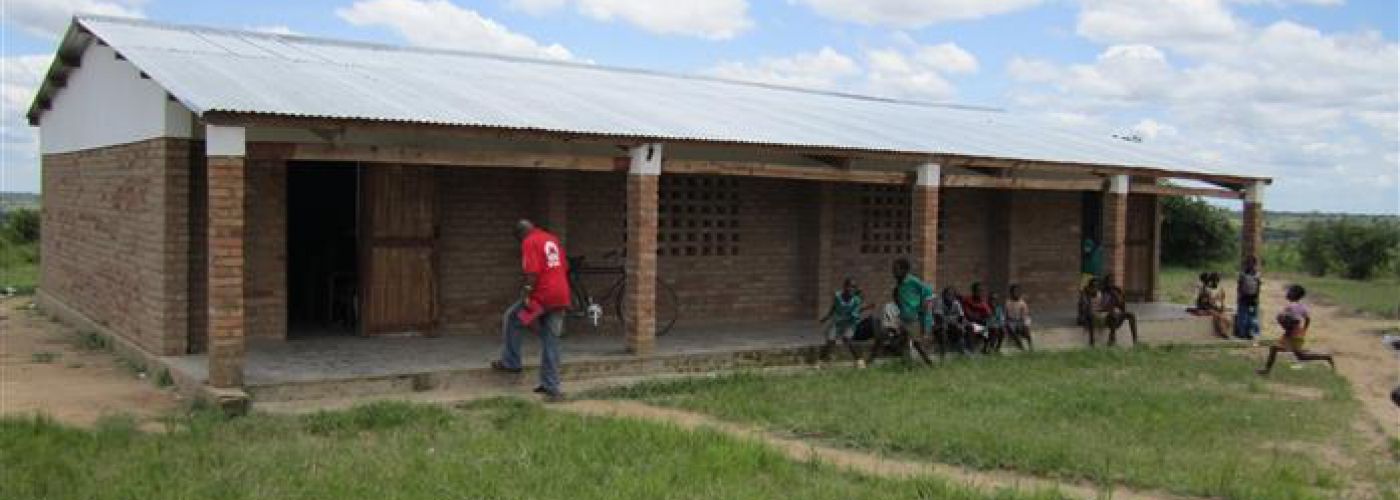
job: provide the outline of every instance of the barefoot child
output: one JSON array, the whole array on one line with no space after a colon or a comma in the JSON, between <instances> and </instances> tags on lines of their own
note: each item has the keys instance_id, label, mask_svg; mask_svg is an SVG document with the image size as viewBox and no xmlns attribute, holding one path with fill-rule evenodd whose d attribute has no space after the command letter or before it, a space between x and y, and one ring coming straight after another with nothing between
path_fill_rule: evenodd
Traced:
<instances>
[{"instance_id":1,"label":"barefoot child","mask_svg":"<svg viewBox=\"0 0 1400 500\"><path fill-rule=\"evenodd\" d=\"M861 317L862 308L862 294L853 279L848 277L844 280L842 289L836 292L832 303L825 316L818 320L820 324L830 322L825 331L825 343L821 350L819 357L820 362L829 360L830 352L838 339L846 346L853 360L860 360L851 341Z\"/></svg>"},{"instance_id":2,"label":"barefoot child","mask_svg":"<svg viewBox=\"0 0 1400 500\"><path fill-rule=\"evenodd\" d=\"M1024 350L1028 349L1033 351L1033 345L1030 334L1031 320L1028 305L1021 294L1019 285L1014 284L1009 287L1009 299L1005 305L1006 325L1007 333L1016 344L1018 348ZM1021 345L1024 339L1025 344Z\"/></svg>"},{"instance_id":3,"label":"barefoot child","mask_svg":"<svg viewBox=\"0 0 1400 500\"><path fill-rule=\"evenodd\" d=\"M991 311L986 323L987 333L987 342L983 350L984 354L1000 353L1004 340L1007 335L1007 325L1005 304L997 292L991 292L988 297L988 301Z\"/></svg>"},{"instance_id":4,"label":"barefoot child","mask_svg":"<svg viewBox=\"0 0 1400 500\"><path fill-rule=\"evenodd\" d=\"M1309 352L1304 349L1306 332L1310 329L1311 319L1307 308L1301 301L1307 293L1301 285L1290 285L1286 292L1286 297L1289 302L1282 312L1276 318L1279 324L1284 329L1284 334L1277 344L1270 346L1265 366L1257 371L1261 375L1266 375L1270 373L1279 352L1291 352L1299 362L1322 360L1327 361L1335 371L1335 363L1331 355Z\"/></svg>"}]
</instances>

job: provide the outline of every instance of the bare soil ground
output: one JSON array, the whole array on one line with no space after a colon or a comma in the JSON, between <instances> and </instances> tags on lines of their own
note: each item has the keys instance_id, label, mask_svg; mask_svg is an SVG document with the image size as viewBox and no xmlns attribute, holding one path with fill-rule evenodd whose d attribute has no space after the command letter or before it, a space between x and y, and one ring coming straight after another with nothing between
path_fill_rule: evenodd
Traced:
<instances>
[{"instance_id":1,"label":"bare soil ground","mask_svg":"<svg viewBox=\"0 0 1400 500\"><path fill-rule=\"evenodd\" d=\"M136 418L139 423L150 423L180 406L173 392L157 388L149 378L143 378L125 366L110 351L89 349L80 345L78 332L62 324L52 321L30 307L32 300L27 297L0 298L0 415L44 413L62 422L89 427L105 415L125 414Z\"/></svg>"},{"instance_id":2,"label":"bare soil ground","mask_svg":"<svg viewBox=\"0 0 1400 500\"><path fill-rule=\"evenodd\" d=\"M1344 313L1336 307L1321 305L1308 297L1313 321L1308 340L1308 348L1334 353L1338 370L1352 385L1354 393L1381 432L1390 437L1400 439L1400 410L1390 401L1389 394L1400 382L1400 358L1381 344L1382 332L1400 333L1400 320L1371 318ZM1282 332L1272 318L1286 305L1282 288L1288 284L1275 281L1267 285L1261 311L1261 319L1266 337L1278 337ZM1275 369L1288 369L1293 360L1288 355L1281 355ZM1262 349L1245 351L1259 357L1261 366L1267 351ZM1307 367L1307 369L1325 368L1325 364Z\"/></svg>"}]
</instances>

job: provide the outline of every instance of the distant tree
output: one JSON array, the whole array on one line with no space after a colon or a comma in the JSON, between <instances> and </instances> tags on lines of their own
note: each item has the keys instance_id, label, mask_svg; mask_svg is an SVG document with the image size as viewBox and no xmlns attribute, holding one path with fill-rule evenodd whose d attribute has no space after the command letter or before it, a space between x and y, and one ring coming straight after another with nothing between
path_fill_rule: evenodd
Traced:
<instances>
[{"instance_id":1,"label":"distant tree","mask_svg":"<svg viewBox=\"0 0 1400 500\"><path fill-rule=\"evenodd\" d=\"M1299 252L1304 270L1314 275L1335 273L1349 279L1363 280L1372 278L1378 271L1389 269L1397 255L1397 248L1400 244L1400 225L1377 219L1366 221L1350 218L1341 218L1327 221L1311 221L1305 226L1299 245Z\"/></svg>"},{"instance_id":2,"label":"distant tree","mask_svg":"<svg viewBox=\"0 0 1400 500\"><path fill-rule=\"evenodd\" d=\"M1212 206L1200 199L1187 197L1165 197L1162 201L1163 214L1162 237L1162 259L1164 263L1194 267L1198 267L1231 261L1238 252L1238 240L1236 231L1230 223L1229 214L1223 209Z\"/></svg>"},{"instance_id":3,"label":"distant tree","mask_svg":"<svg viewBox=\"0 0 1400 500\"><path fill-rule=\"evenodd\" d=\"M3 214L3 225L0 225L0 235L12 242L20 244L28 244L38 241L40 234L40 218L38 210L28 209L17 209Z\"/></svg>"}]
</instances>

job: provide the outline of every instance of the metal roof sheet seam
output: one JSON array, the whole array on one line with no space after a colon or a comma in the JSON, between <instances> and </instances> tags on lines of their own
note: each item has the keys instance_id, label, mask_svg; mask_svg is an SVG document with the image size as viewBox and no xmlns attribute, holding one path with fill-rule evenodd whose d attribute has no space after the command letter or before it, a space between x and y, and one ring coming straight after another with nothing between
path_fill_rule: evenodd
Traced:
<instances>
[{"instance_id":1,"label":"metal roof sheet seam","mask_svg":"<svg viewBox=\"0 0 1400 500\"><path fill-rule=\"evenodd\" d=\"M1050 122L983 107L934 103L659 72L438 49L405 47L82 15L73 22L118 52L198 116L213 112L430 124L626 137L920 154L939 154L1165 170L1199 174L1213 173L1195 167L1197 160L1150 145L1067 130ZM41 89L36 105L52 90Z\"/></svg>"}]
</instances>

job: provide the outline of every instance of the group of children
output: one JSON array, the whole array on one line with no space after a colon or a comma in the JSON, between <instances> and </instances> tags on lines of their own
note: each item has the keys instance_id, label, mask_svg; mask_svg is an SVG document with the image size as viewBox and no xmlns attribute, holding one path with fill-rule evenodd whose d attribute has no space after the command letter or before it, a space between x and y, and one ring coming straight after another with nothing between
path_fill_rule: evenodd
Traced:
<instances>
[{"instance_id":1,"label":"group of children","mask_svg":"<svg viewBox=\"0 0 1400 500\"><path fill-rule=\"evenodd\" d=\"M863 315L874 306L865 303L861 290L852 278L846 278L820 323L827 324L826 341L819 355L821 360L828 360L837 341L843 342L859 368L865 368L882 349L893 348L906 352L916 352L924 362L932 364L925 346L933 342L941 359L952 349L967 355L979 351L984 354L999 353L1008 336L1020 350L1033 350L1030 309L1017 284L1010 284L1005 302L996 291L986 295L980 283L971 284L969 295L962 295L951 285L935 295L933 288L914 275L909 260L901 258L893 261L892 272L896 284L891 293L892 302L885 304L878 321ZM1134 345L1138 344L1137 317L1128 310L1124 291L1109 274L1101 280L1089 278L1079 295L1079 323L1087 330L1089 346L1094 346L1099 329L1108 329L1108 346L1115 345L1117 329L1128 324ZM1301 303L1307 291L1299 285L1291 285L1286 292L1288 304L1276 319L1285 333L1280 341L1271 346L1261 374L1270 373L1279 352L1290 352L1299 361L1323 360L1335 366L1332 356L1304 350L1304 339L1311 322L1307 308ZM1194 309L1212 316L1216 335L1226 337L1229 328L1225 313L1223 292L1219 291L1219 274L1202 273L1202 285ZM862 328L871 330L868 334L873 340L870 350L861 358L852 342Z\"/></svg>"},{"instance_id":2,"label":"group of children","mask_svg":"<svg viewBox=\"0 0 1400 500\"><path fill-rule=\"evenodd\" d=\"M912 274L909 260L901 258L893 261L892 272L896 284L891 293L892 301L881 310L878 328L874 326L875 319L863 319L863 313L873 307L864 303L860 289L853 279L847 277L841 290L836 293L828 312L819 322L827 323L826 342L820 354L821 360L827 360L837 341L843 342L859 367L865 367L883 349L891 347L915 351L927 363L932 363L925 346L932 342L937 348L937 353L941 358L953 349L967 355L977 351L986 354L999 353L1008 337L1021 350L1033 350L1030 309L1017 284L1010 285L1005 302L996 291L985 295L980 283L971 284L969 295L962 295L953 287L947 287L935 296L933 288ZM851 342L863 322L870 327L873 344L862 359Z\"/></svg>"}]
</instances>

